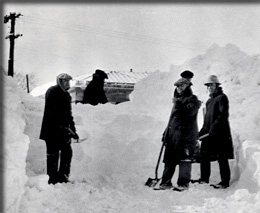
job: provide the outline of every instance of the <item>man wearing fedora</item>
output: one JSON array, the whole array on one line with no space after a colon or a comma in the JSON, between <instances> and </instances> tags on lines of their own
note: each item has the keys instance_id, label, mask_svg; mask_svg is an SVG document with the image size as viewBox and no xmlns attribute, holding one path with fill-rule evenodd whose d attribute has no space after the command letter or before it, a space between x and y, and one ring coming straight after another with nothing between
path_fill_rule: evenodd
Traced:
<instances>
[{"instance_id":1,"label":"man wearing fedora","mask_svg":"<svg viewBox=\"0 0 260 213\"><path fill-rule=\"evenodd\" d=\"M230 127L229 122L229 102L228 97L224 94L217 76L213 75L210 75L207 81L204 85L206 85L209 92L209 98L206 103L206 111L202 128L199 132L199 137L206 136L201 141L201 160L200 164L201 176L198 182L201 183L209 183L211 168L210 162L217 160L219 165L221 181L217 184L210 184L215 188L225 188L229 187L230 181L230 169L228 160L234 158L233 149L233 144L232 140Z\"/></svg>"}]
</instances>

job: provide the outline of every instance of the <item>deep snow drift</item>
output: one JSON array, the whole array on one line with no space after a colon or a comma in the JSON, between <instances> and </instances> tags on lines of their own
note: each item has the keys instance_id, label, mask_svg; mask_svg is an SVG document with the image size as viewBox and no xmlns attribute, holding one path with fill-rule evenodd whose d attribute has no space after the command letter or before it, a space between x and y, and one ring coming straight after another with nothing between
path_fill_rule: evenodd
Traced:
<instances>
[{"instance_id":1,"label":"deep snow drift","mask_svg":"<svg viewBox=\"0 0 260 213\"><path fill-rule=\"evenodd\" d=\"M181 66L171 66L171 72L156 72L139 82L131 96L131 101L117 105L107 104L94 107L89 105L73 104L73 112L79 137L88 139L80 144L72 143L74 153L70 178L74 184L47 185L45 146L44 141L38 140L44 105L44 100L20 92L12 78L3 75L4 85L4 99L1 103L4 110L4 127L2 132L5 145L4 153L5 161L5 212L19 213L52 212L84 213L89 212L223 212L260 212L260 135L259 131L260 121L260 110L259 106L260 92L260 61L259 56L249 56L239 50L236 46L230 44L223 47L214 45L204 54L190 60ZM154 178L154 171L161 144L161 137L168 120L172 104L173 83L179 78L179 74L186 69L194 71L193 85L192 90L204 104L209 96L203 83L210 74L217 74L222 84L224 92L228 95L230 102L230 121L235 151L235 160L230 161L232 176L231 187L224 190L216 190L207 185L191 184L189 190L181 193L170 191L155 191L143 185L149 177ZM220 181L217 163L212 163L211 184ZM192 178L199 178L199 164L193 164ZM198 118L199 128L202 124L202 105ZM176 184L177 171L172 184ZM160 176L164 164L160 164Z\"/></svg>"}]
</instances>

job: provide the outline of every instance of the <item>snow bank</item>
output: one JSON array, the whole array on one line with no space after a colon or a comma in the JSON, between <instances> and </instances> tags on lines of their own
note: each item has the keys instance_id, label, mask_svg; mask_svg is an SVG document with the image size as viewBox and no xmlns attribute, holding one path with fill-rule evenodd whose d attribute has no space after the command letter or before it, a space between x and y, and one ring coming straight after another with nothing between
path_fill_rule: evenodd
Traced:
<instances>
[{"instance_id":1,"label":"snow bank","mask_svg":"<svg viewBox=\"0 0 260 213\"><path fill-rule=\"evenodd\" d=\"M72 107L78 133L81 138L88 138L80 144L72 143L74 153L71 171L71 179L76 184L59 184L52 186L46 184L47 180L45 168L45 145L38 137L43 112L44 100L36 99L31 99L16 95L16 89L10 81L5 82L9 89L5 92L10 96L16 96L16 102L6 101L6 113L10 115L10 120L16 121L11 125L17 125L17 133L13 135L13 129L7 128L8 137L13 139L6 144L15 144L15 148L9 148L10 155L15 155L19 148L19 160L15 159L9 160L7 170L16 171L9 181L14 183L17 176L22 177L22 181L18 183L19 193L13 188L8 189L14 196L8 199L9 206L16 201L16 212L77 212L196 212L256 212L260 210L260 165L260 135L259 131L260 119L259 99L260 95L260 63L259 56L249 56L239 50L236 46L230 44L223 47L214 45L204 54L191 59L181 66L172 66L169 73L156 72L137 83L134 91L131 95L131 101L116 105L109 104L94 106L78 104ZM208 186L192 185L188 191L178 195L172 192L156 193L143 185L148 177L154 177L154 170L161 144L161 136L167 124L172 104L173 84L179 78L179 74L186 69L192 70L195 75L193 79L193 91L204 104L208 97L204 83L210 74L217 75L222 84L224 92L228 95L230 102L230 119L236 159L230 162L232 175L231 187L226 190L214 190ZM220 178L217 164L213 163L212 168L211 182L218 182ZM192 176L195 178L199 176L199 165L194 163ZM30 139L30 146L28 151L28 139L24 134L24 113L27 121L25 131ZM202 124L202 105L198 117L199 128ZM21 205L18 211L19 199L25 190ZM21 107L21 97L25 102L25 109ZM172 181L175 185L177 174ZM161 164L159 174L161 174L163 166ZM29 179L24 186L27 174ZM25 176L25 159L27 163ZM17 136L23 142L18 142Z\"/></svg>"},{"instance_id":2,"label":"snow bank","mask_svg":"<svg viewBox=\"0 0 260 213\"><path fill-rule=\"evenodd\" d=\"M25 121L24 112L25 109L23 99L24 93L20 92L12 78L4 76L2 77L4 86L3 98L1 101L1 109L3 109L3 129L1 133L4 140L3 153L4 160L3 171L4 188L3 192L5 196L4 198L6 211L12 213L19 212L19 207L22 196L24 192L24 186L27 180L27 177L25 173L26 161L25 161L29 144L29 139L27 135L23 134L26 125ZM4 75L2 71L0 75Z\"/></svg>"}]
</instances>

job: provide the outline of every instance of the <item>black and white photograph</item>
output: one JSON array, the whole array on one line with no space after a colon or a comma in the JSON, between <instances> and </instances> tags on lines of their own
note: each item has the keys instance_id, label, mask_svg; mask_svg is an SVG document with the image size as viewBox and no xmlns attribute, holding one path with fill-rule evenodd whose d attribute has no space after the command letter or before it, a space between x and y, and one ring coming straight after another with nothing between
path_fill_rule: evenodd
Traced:
<instances>
[{"instance_id":1,"label":"black and white photograph","mask_svg":"<svg viewBox=\"0 0 260 213\"><path fill-rule=\"evenodd\" d=\"M1 93L1 212L6 213L215 213L260 213L260 25L260 2L168 2L83 2L25 2L3 1L1 17L2 23Z\"/></svg>"}]
</instances>

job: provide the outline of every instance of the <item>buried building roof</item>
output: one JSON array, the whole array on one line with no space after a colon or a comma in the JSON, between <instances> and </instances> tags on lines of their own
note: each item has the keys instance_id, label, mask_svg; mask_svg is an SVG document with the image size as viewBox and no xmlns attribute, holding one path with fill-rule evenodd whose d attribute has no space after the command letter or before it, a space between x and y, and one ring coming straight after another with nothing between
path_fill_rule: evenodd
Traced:
<instances>
[{"instance_id":1,"label":"buried building roof","mask_svg":"<svg viewBox=\"0 0 260 213\"><path fill-rule=\"evenodd\" d=\"M122 87L124 87L127 85L132 85L131 88L136 83L143 78L147 77L150 74L147 72L136 72L116 71L103 71L108 75L108 79L105 79L105 83L109 85L126 85ZM71 91L73 91L76 87L80 87L85 88L87 84L88 81L89 83L92 79L93 74L85 74L87 75L83 75L76 77L75 76L71 82ZM45 93L49 87L55 85L57 81L53 81L37 87L33 89L30 93L32 96L37 97L42 97L44 98Z\"/></svg>"},{"instance_id":2,"label":"buried building roof","mask_svg":"<svg viewBox=\"0 0 260 213\"><path fill-rule=\"evenodd\" d=\"M108 83L121 83L134 84L136 83L143 78L147 77L150 74L147 72L134 72L116 71L103 71L108 75L108 79L105 79L105 82ZM89 75L81 76L75 78L76 82L77 81L76 85L85 85L85 83L92 80L92 74Z\"/></svg>"}]
</instances>

